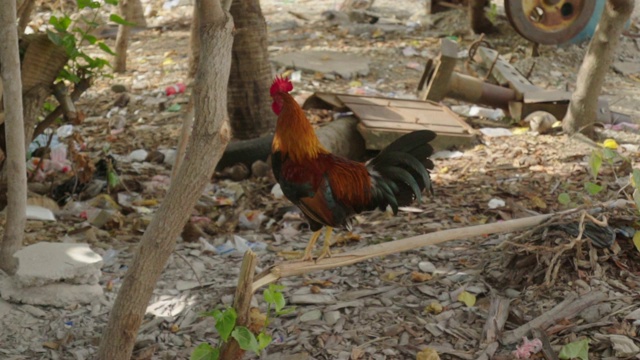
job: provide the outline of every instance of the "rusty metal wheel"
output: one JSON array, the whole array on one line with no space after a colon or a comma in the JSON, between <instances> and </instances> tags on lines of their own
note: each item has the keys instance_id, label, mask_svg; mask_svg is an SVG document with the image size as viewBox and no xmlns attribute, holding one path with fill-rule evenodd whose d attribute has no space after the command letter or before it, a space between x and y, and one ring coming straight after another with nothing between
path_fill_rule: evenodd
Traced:
<instances>
[{"instance_id":1,"label":"rusty metal wheel","mask_svg":"<svg viewBox=\"0 0 640 360\"><path fill-rule=\"evenodd\" d=\"M507 17L510 23L519 34L525 38L534 42L547 45L555 45L569 42L585 28L594 15L596 7L596 0L505 0L505 9Z\"/></svg>"}]
</instances>

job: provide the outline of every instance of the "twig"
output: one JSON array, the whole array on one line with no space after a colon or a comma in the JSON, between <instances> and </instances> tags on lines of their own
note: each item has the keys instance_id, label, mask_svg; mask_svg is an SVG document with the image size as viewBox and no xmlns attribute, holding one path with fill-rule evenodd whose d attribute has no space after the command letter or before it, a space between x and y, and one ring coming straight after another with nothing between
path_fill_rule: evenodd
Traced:
<instances>
[{"instance_id":1,"label":"twig","mask_svg":"<svg viewBox=\"0 0 640 360\"><path fill-rule=\"evenodd\" d=\"M539 339L542 343L542 353L546 360L559 360L558 357L552 347L548 336L545 331L536 328L531 330L532 336Z\"/></svg>"},{"instance_id":2,"label":"twig","mask_svg":"<svg viewBox=\"0 0 640 360\"><path fill-rule=\"evenodd\" d=\"M483 340L487 345L497 340L505 325L509 314L509 308L511 300L498 296L496 296L491 298L489 313L488 317L483 329Z\"/></svg>"},{"instance_id":3,"label":"twig","mask_svg":"<svg viewBox=\"0 0 640 360\"><path fill-rule=\"evenodd\" d=\"M502 222L441 231L374 245L348 252L335 255L331 257L312 262L297 261L278 264L264 271L253 284L253 293L263 286L277 281L282 278L354 264L372 258L406 251L430 245L438 244L453 240L470 238L476 236L515 231L535 226L551 218L555 214L547 214Z\"/></svg>"},{"instance_id":4,"label":"twig","mask_svg":"<svg viewBox=\"0 0 640 360\"><path fill-rule=\"evenodd\" d=\"M579 231L578 236L574 239L568 244L558 247L560 248L559 252L556 247L556 252L554 255L546 272L545 277L545 285L550 286L554 283L557 278L558 273L561 266L559 259L565 251L572 249L577 245L581 245L584 229L584 222L587 212L583 210L580 218L579 227L578 226Z\"/></svg>"},{"instance_id":5,"label":"twig","mask_svg":"<svg viewBox=\"0 0 640 360\"><path fill-rule=\"evenodd\" d=\"M181 254L177 252L174 252L174 253L184 260L191 269L193 272L196 279L200 286L203 286L203 284L200 279L195 269L189 260L187 259Z\"/></svg>"},{"instance_id":6,"label":"twig","mask_svg":"<svg viewBox=\"0 0 640 360\"><path fill-rule=\"evenodd\" d=\"M531 330L536 328L544 330L553 325L558 321L565 319L571 319L585 309L606 300L608 297L605 293L598 291L594 291L579 297L575 294L571 294L562 302L550 310L545 312L541 315L527 323L509 332L504 335L501 342L505 345L510 345L519 341L522 337L527 335Z\"/></svg>"},{"instance_id":7,"label":"twig","mask_svg":"<svg viewBox=\"0 0 640 360\"><path fill-rule=\"evenodd\" d=\"M65 82L57 82L53 87L53 94L59 102L62 109L62 112L69 122L76 123L78 119L78 116L75 105L68 92L68 90L64 83Z\"/></svg>"},{"instance_id":8,"label":"twig","mask_svg":"<svg viewBox=\"0 0 640 360\"><path fill-rule=\"evenodd\" d=\"M485 81L489 79L498 60L500 55L501 54L497 53L490 67L489 68L487 73L484 78Z\"/></svg>"},{"instance_id":9,"label":"twig","mask_svg":"<svg viewBox=\"0 0 640 360\"><path fill-rule=\"evenodd\" d=\"M529 80L530 80L530 78L532 74L536 64L536 62L534 61L531 66L529 70L525 76L526 79Z\"/></svg>"},{"instance_id":10,"label":"twig","mask_svg":"<svg viewBox=\"0 0 640 360\"><path fill-rule=\"evenodd\" d=\"M36 127L33 134L33 138L35 138L42 133L55 122L56 119L63 114L63 110L61 104L49 114L46 116L44 120L39 123ZM73 91L70 96L72 101L77 101L80 97L91 85L92 78L84 78L76 84Z\"/></svg>"}]
</instances>

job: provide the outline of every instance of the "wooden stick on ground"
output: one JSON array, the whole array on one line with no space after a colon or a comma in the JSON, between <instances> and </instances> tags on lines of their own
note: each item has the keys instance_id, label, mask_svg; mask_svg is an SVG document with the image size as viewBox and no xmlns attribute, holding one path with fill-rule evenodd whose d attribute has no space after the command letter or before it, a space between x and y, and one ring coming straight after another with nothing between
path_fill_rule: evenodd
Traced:
<instances>
[{"instance_id":1,"label":"wooden stick on ground","mask_svg":"<svg viewBox=\"0 0 640 360\"><path fill-rule=\"evenodd\" d=\"M487 345L498 340L506 322L509 314L509 308L511 300L498 296L493 296L491 300L488 317L483 330L483 340Z\"/></svg>"},{"instance_id":2,"label":"wooden stick on ground","mask_svg":"<svg viewBox=\"0 0 640 360\"><path fill-rule=\"evenodd\" d=\"M509 332L504 334L501 342L505 345L513 344L519 341L522 337L527 335L531 330L536 328L541 330L545 330L550 326L563 319L568 319L572 318L588 307L598 304L608 298L607 294L597 291L586 294L578 298L576 294L569 295L569 297L549 311L546 312L527 323Z\"/></svg>"},{"instance_id":3,"label":"wooden stick on ground","mask_svg":"<svg viewBox=\"0 0 640 360\"><path fill-rule=\"evenodd\" d=\"M331 257L312 262L305 262L299 261L282 263L274 266L264 272L254 281L252 292L256 291L261 287L277 281L282 278L349 265L373 258L415 249L429 245L434 245L453 240L464 239L482 235L511 232L535 226L551 218L553 214L541 215L495 223L441 231L370 246L344 253L336 254Z\"/></svg>"}]
</instances>

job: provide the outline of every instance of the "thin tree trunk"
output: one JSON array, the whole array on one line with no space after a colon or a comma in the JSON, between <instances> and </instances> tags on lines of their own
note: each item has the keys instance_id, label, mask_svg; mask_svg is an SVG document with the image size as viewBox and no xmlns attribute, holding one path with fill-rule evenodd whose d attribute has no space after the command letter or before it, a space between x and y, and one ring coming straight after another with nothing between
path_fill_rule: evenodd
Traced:
<instances>
[{"instance_id":1,"label":"thin tree trunk","mask_svg":"<svg viewBox=\"0 0 640 360\"><path fill-rule=\"evenodd\" d=\"M269 95L269 89L272 79L272 72L269 60L266 22L260 8L260 0L234 0L230 10L236 25L236 32L233 47L233 54L229 87L229 110L231 126L234 138L241 139L249 139L258 137L274 129L276 118L271 109L271 99Z\"/></svg>"},{"instance_id":2,"label":"thin tree trunk","mask_svg":"<svg viewBox=\"0 0 640 360\"><path fill-rule=\"evenodd\" d=\"M497 31L495 27L491 22L485 15L485 8L488 3L488 0L469 0L468 6L469 8L470 25L473 32L477 34L485 33L486 34L493 33Z\"/></svg>"},{"instance_id":3,"label":"thin tree trunk","mask_svg":"<svg viewBox=\"0 0 640 360\"><path fill-rule=\"evenodd\" d=\"M18 261L13 255L22 245L26 220L26 202L27 186L24 124L23 123L22 88L16 20L16 0L0 0L0 40L0 77L2 78L7 150L5 168L10 175L7 180L7 198L8 204L6 224L4 231L4 237L0 251L0 268L10 274L14 274L17 269Z\"/></svg>"},{"instance_id":4,"label":"thin tree trunk","mask_svg":"<svg viewBox=\"0 0 640 360\"><path fill-rule=\"evenodd\" d=\"M197 67L199 63L200 47L200 38L199 25L200 23L198 13L198 8L194 6L193 16L190 29L190 46L189 59L188 76L191 80L195 76L197 71Z\"/></svg>"},{"instance_id":5,"label":"thin tree trunk","mask_svg":"<svg viewBox=\"0 0 640 360\"><path fill-rule=\"evenodd\" d=\"M23 34L30 21L31 15L35 7L35 0L24 0L24 2L19 6L17 15L19 19L19 23L18 28L19 34Z\"/></svg>"},{"instance_id":6,"label":"thin tree trunk","mask_svg":"<svg viewBox=\"0 0 640 360\"><path fill-rule=\"evenodd\" d=\"M126 69L128 42L130 31L130 26L120 24L118 27L118 31L116 39L115 50L116 53L114 71L117 73L124 73ZM120 16L126 21L130 21L131 17L131 9L132 7L129 3L130 0L118 0Z\"/></svg>"},{"instance_id":7,"label":"thin tree trunk","mask_svg":"<svg viewBox=\"0 0 640 360\"><path fill-rule=\"evenodd\" d=\"M572 95L568 111L563 120L563 130L570 134L581 132L585 135L590 137L594 135L594 124L597 118L598 100L604 80L610 66L623 29L633 10L634 0L608 0L606 4L597 28L591 40L577 76L576 89Z\"/></svg>"},{"instance_id":8,"label":"thin tree trunk","mask_svg":"<svg viewBox=\"0 0 640 360\"><path fill-rule=\"evenodd\" d=\"M140 241L140 245L121 287L110 316L109 322L103 334L97 358L102 360L129 359L135 343L137 333L157 281L160 276L168 258L174 249L176 240L188 218L191 209L201 194L203 188L208 183L217 162L221 156L230 138L230 130L227 119L227 92L233 37L233 20L222 10L219 0L197 0L196 4L202 25L200 29L202 38L201 54L193 94L195 116L194 129L185 159L169 189L166 197L145 233Z\"/></svg>"}]
</instances>

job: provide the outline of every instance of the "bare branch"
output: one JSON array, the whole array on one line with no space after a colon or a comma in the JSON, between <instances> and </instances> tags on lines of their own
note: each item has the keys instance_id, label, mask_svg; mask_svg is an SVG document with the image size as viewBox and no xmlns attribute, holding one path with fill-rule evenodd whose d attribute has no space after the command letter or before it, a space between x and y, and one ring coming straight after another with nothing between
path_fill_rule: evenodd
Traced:
<instances>
[{"instance_id":1,"label":"bare branch","mask_svg":"<svg viewBox=\"0 0 640 360\"><path fill-rule=\"evenodd\" d=\"M349 265L373 258L415 249L429 245L434 245L453 240L464 239L482 235L510 232L535 226L551 218L553 214L547 214L495 223L441 231L374 245L348 252L339 254L313 262L298 261L279 264L274 266L259 276L252 286L254 292L263 286L277 281L282 278Z\"/></svg>"}]
</instances>

